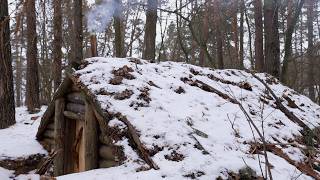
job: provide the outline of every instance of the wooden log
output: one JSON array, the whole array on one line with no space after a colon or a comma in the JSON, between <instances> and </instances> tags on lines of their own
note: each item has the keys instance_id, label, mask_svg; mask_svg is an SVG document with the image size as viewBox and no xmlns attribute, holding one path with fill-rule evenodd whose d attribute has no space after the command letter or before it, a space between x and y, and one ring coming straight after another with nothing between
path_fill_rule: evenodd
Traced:
<instances>
[{"instance_id":1,"label":"wooden log","mask_svg":"<svg viewBox=\"0 0 320 180\"><path fill-rule=\"evenodd\" d=\"M52 130L54 130L54 123L55 122L51 123L47 126L47 129Z\"/></svg>"},{"instance_id":2,"label":"wooden log","mask_svg":"<svg viewBox=\"0 0 320 180\"><path fill-rule=\"evenodd\" d=\"M69 93L67 96L67 100L73 103L85 105L85 103L82 96L80 92L71 92L73 93Z\"/></svg>"},{"instance_id":3,"label":"wooden log","mask_svg":"<svg viewBox=\"0 0 320 180\"><path fill-rule=\"evenodd\" d=\"M64 146L65 140L64 142L65 125L65 121L63 113L65 105L64 99L62 98L60 98L55 101L55 112L54 119L55 129L54 133L55 145L55 150L59 152L55 157L54 160L54 176L59 176L64 174L64 150L65 152Z\"/></svg>"},{"instance_id":4,"label":"wooden log","mask_svg":"<svg viewBox=\"0 0 320 180\"><path fill-rule=\"evenodd\" d=\"M97 168L98 164L98 150L97 145L98 139L97 122L92 107L89 102L86 102L85 109L85 116L84 135L84 139L85 159L85 170L89 170Z\"/></svg>"},{"instance_id":5,"label":"wooden log","mask_svg":"<svg viewBox=\"0 0 320 180\"><path fill-rule=\"evenodd\" d=\"M110 145L112 142L111 138L109 136L100 134L99 138L99 142L104 145Z\"/></svg>"},{"instance_id":6,"label":"wooden log","mask_svg":"<svg viewBox=\"0 0 320 180\"><path fill-rule=\"evenodd\" d=\"M73 85L71 87L71 91L74 92L80 92L80 90L77 86Z\"/></svg>"},{"instance_id":7,"label":"wooden log","mask_svg":"<svg viewBox=\"0 0 320 180\"><path fill-rule=\"evenodd\" d=\"M77 114L73 112L69 111L64 111L63 113L66 118L74 120L84 120L84 115L82 114Z\"/></svg>"},{"instance_id":8,"label":"wooden log","mask_svg":"<svg viewBox=\"0 0 320 180\"><path fill-rule=\"evenodd\" d=\"M110 146L101 146L99 149L99 155L102 159L109 160L114 160L115 158L114 154L113 153L113 148Z\"/></svg>"},{"instance_id":9,"label":"wooden log","mask_svg":"<svg viewBox=\"0 0 320 180\"><path fill-rule=\"evenodd\" d=\"M156 170L160 169L159 168L155 162L152 159L147 151L145 147L140 140L139 136L138 136L137 132L132 124L127 120L126 116L124 116L119 113L120 114L116 114L116 117L121 121L127 126L131 136L133 140L137 147L137 148L140 152L142 157L149 166Z\"/></svg>"},{"instance_id":10,"label":"wooden log","mask_svg":"<svg viewBox=\"0 0 320 180\"><path fill-rule=\"evenodd\" d=\"M80 113L84 114L85 110L85 106L80 104L71 103L67 103L66 109L69 111L75 112L76 113Z\"/></svg>"},{"instance_id":11,"label":"wooden log","mask_svg":"<svg viewBox=\"0 0 320 180\"><path fill-rule=\"evenodd\" d=\"M99 163L99 168L108 168L116 166L120 165L119 164L118 162L110 160L100 160Z\"/></svg>"},{"instance_id":12,"label":"wooden log","mask_svg":"<svg viewBox=\"0 0 320 180\"><path fill-rule=\"evenodd\" d=\"M54 134L55 136L54 131L55 130L48 130L50 129L46 130L44 133L44 137L47 138L55 139L54 138Z\"/></svg>"},{"instance_id":13,"label":"wooden log","mask_svg":"<svg viewBox=\"0 0 320 180\"><path fill-rule=\"evenodd\" d=\"M72 79L67 77L68 78L65 78L63 82L62 82L57 90L54 95L51 102L48 107L41 119L41 122L39 126L38 131L36 136L38 140L41 140L43 138L43 134L46 129L48 124L51 123L51 119L54 115L55 107L55 100L64 96L64 94L68 92L73 81Z\"/></svg>"}]
</instances>

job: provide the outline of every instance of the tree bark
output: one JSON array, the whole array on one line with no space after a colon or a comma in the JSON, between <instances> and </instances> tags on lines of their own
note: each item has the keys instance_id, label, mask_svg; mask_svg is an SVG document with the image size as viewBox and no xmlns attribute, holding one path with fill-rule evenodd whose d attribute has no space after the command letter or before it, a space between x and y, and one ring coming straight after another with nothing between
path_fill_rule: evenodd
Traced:
<instances>
[{"instance_id":1,"label":"tree bark","mask_svg":"<svg viewBox=\"0 0 320 180\"><path fill-rule=\"evenodd\" d=\"M61 52L62 44L62 1L60 0L54 0L54 5L53 3L54 8L53 27L54 34L53 47L53 72L54 90L56 90L58 88L61 82L62 74L62 50Z\"/></svg>"},{"instance_id":2,"label":"tree bark","mask_svg":"<svg viewBox=\"0 0 320 180\"><path fill-rule=\"evenodd\" d=\"M209 33L209 23L208 8L207 8L204 9L204 13L202 28L202 32L203 34L199 37L203 37L201 39L201 45L202 43L204 47L207 42ZM206 53L204 48L201 48L200 51L199 64L200 66L204 66L206 62L206 57L205 53ZM207 7L207 5L205 6Z\"/></svg>"},{"instance_id":3,"label":"tree bark","mask_svg":"<svg viewBox=\"0 0 320 180\"><path fill-rule=\"evenodd\" d=\"M245 8L245 4L244 0L241 0L240 3L240 30L239 28L240 41L239 58L239 68L242 69L244 68L244 18Z\"/></svg>"},{"instance_id":4,"label":"tree bark","mask_svg":"<svg viewBox=\"0 0 320 180\"><path fill-rule=\"evenodd\" d=\"M39 88L39 74L38 70L37 49L37 40L36 23L36 19L35 0L27 0L27 54L27 77L26 82L27 80L26 87L26 103L28 111L32 113L37 111L40 107L39 94L40 93Z\"/></svg>"},{"instance_id":5,"label":"tree bark","mask_svg":"<svg viewBox=\"0 0 320 180\"><path fill-rule=\"evenodd\" d=\"M157 15L157 10L158 0L148 0L146 16L146 23L144 40L144 44L143 59L154 61L155 59L156 33Z\"/></svg>"},{"instance_id":6,"label":"tree bark","mask_svg":"<svg viewBox=\"0 0 320 180\"><path fill-rule=\"evenodd\" d=\"M122 4L121 0L116 0L117 6L115 10L114 20L115 38L115 43L116 57L124 57L124 40L123 31L122 16L121 12Z\"/></svg>"},{"instance_id":7,"label":"tree bark","mask_svg":"<svg viewBox=\"0 0 320 180\"><path fill-rule=\"evenodd\" d=\"M73 38L71 53L73 53L73 56L71 60L70 64L72 68L78 69L79 65L80 65L82 60L83 60L83 26L82 19L83 21L82 6L82 0L73 0L73 28L74 40Z\"/></svg>"},{"instance_id":8,"label":"tree bark","mask_svg":"<svg viewBox=\"0 0 320 180\"><path fill-rule=\"evenodd\" d=\"M254 60L252 46L252 33L249 20L247 10L245 6L244 8L245 18L248 30L248 39L249 37L248 42L249 49L250 59L251 68L252 70L256 69L253 67L255 66L254 64Z\"/></svg>"},{"instance_id":9,"label":"tree bark","mask_svg":"<svg viewBox=\"0 0 320 180\"><path fill-rule=\"evenodd\" d=\"M237 16L238 12L238 8L239 0L233 0L233 4L232 23L231 27L232 29L232 35L233 41L235 46L234 47L235 49L233 54L235 55L233 57L236 63L235 62L235 67L238 68L240 67L239 54L239 44L238 27L238 20Z\"/></svg>"},{"instance_id":10,"label":"tree bark","mask_svg":"<svg viewBox=\"0 0 320 180\"><path fill-rule=\"evenodd\" d=\"M304 0L300 0L299 5L298 3L295 9L295 13L293 17L292 12L293 8L292 5L293 1L289 1L288 8L287 29L285 36L285 46L284 50L285 52L282 69L281 74L281 78L280 78L283 83L288 85L289 82L288 77L288 67L290 59L292 55L292 38L295 27L301 12L302 7L304 3Z\"/></svg>"},{"instance_id":11,"label":"tree bark","mask_svg":"<svg viewBox=\"0 0 320 180\"><path fill-rule=\"evenodd\" d=\"M214 21L216 32L217 51L217 66L219 69L223 69L224 68L223 53L223 34L221 31L221 25L222 25L221 21L220 8L220 4L221 4L220 0L214 0L213 8L214 14Z\"/></svg>"},{"instance_id":12,"label":"tree bark","mask_svg":"<svg viewBox=\"0 0 320 180\"><path fill-rule=\"evenodd\" d=\"M254 6L254 10L255 28L255 38L254 42L255 50L255 67L256 71L261 72L263 72L264 68L264 63L263 44L263 30L262 11L262 4L261 0L254 0L253 2Z\"/></svg>"},{"instance_id":13,"label":"tree bark","mask_svg":"<svg viewBox=\"0 0 320 180\"><path fill-rule=\"evenodd\" d=\"M311 100L315 101L315 91L314 68L314 63L313 44L313 29L314 11L314 0L307 0L307 23L308 35L307 33L308 41L308 69L307 73L308 87L309 96Z\"/></svg>"},{"instance_id":14,"label":"tree bark","mask_svg":"<svg viewBox=\"0 0 320 180\"><path fill-rule=\"evenodd\" d=\"M278 0L264 0L264 18L265 40L265 71L270 74L278 78L280 77L280 43L279 39L278 22L278 14L279 4Z\"/></svg>"},{"instance_id":15,"label":"tree bark","mask_svg":"<svg viewBox=\"0 0 320 180\"><path fill-rule=\"evenodd\" d=\"M1 0L0 3L0 103L0 129L6 128L15 123L15 106L14 99L13 80L13 76L11 60L10 32L9 25L8 4L7 0Z\"/></svg>"},{"instance_id":16,"label":"tree bark","mask_svg":"<svg viewBox=\"0 0 320 180\"><path fill-rule=\"evenodd\" d=\"M23 38L23 15L22 11L18 11L16 14L16 24L14 33L15 37L15 39L14 43L15 43L16 65L15 70L16 68L15 79L15 87L16 99L15 97L16 103L16 107L20 107L22 104L22 92L21 94L22 88L21 90L22 82L22 71L23 59L22 55L23 49L22 50ZM17 9L19 5L17 3L16 7ZM19 3L22 3L20 0Z\"/></svg>"}]
</instances>

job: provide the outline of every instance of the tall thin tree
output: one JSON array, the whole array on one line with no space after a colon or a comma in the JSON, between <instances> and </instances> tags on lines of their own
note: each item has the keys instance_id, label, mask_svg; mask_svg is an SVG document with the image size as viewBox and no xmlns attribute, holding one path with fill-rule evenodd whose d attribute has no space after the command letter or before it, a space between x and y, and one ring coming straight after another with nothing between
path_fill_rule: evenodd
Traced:
<instances>
[{"instance_id":1,"label":"tall thin tree","mask_svg":"<svg viewBox=\"0 0 320 180\"><path fill-rule=\"evenodd\" d=\"M156 43L155 45L156 39L156 32L157 16L157 12L158 0L148 0L146 16L146 22L144 40L144 45L143 58L149 60L154 61L155 59L155 49Z\"/></svg>"},{"instance_id":2,"label":"tall thin tree","mask_svg":"<svg viewBox=\"0 0 320 180\"><path fill-rule=\"evenodd\" d=\"M53 73L54 89L56 90L59 86L61 82L62 72L62 50L61 52L62 44L62 1L60 0L54 0L53 4L54 8L53 27L54 34L53 47Z\"/></svg>"},{"instance_id":3,"label":"tall thin tree","mask_svg":"<svg viewBox=\"0 0 320 180\"><path fill-rule=\"evenodd\" d=\"M280 77L280 43L279 39L278 22L278 17L279 1L277 0L264 0L264 19L265 41L265 71L270 74L278 78Z\"/></svg>"},{"instance_id":4,"label":"tall thin tree","mask_svg":"<svg viewBox=\"0 0 320 180\"><path fill-rule=\"evenodd\" d=\"M71 67L77 69L81 63L81 62L83 58L83 25L82 20L83 22L82 5L82 0L73 0L73 31L74 37L72 43L72 47L71 52L73 53L72 58L70 63Z\"/></svg>"},{"instance_id":5,"label":"tall thin tree","mask_svg":"<svg viewBox=\"0 0 320 180\"><path fill-rule=\"evenodd\" d=\"M116 0L117 5L116 5L114 17L114 21L115 37L115 45L116 57L124 57L124 40L123 31L123 27L122 20L123 22L121 11L122 7L122 3L121 0Z\"/></svg>"},{"instance_id":6,"label":"tall thin tree","mask_svg":"<svg viewBox=\"0 0 320 180\"><path fill-rule=\"evenodd\" d=\"M244 22L245 6L245 2L244 0L240 0L240 21L239 34L240 38L239 41L240 45L239 54L239 67L241 70L244 66Z\"/></svg>"},{"instance_id":7,"label":"tall thin tree","mask_svg":"<svg viewBox=\"0 0 320 180\"><path fill-rule=\"evenodd\" d=\"M8 13L8 4L7 0L0 0L0 103L0 129L6 128L15 123L15 110L14 99L13 80L13 76L11 60L10 32L9 25L9 21L10 19Z\"/></svg>"},{"instance_id":8,"label":"tall thin tree","mask_svg":"<svg viewBox=\"0 0 320 180\"><path fill-rule=\"evenodd\" d=\"M309 96L314 102L315 100L315 89L314 84L315 86L314 73L314 65L313 42L314 37L313 36L313 31L314 9L315 1L313 0L307 0L307 4L306 2L307 8L307 26L308 32L307 36L308 40L308 69L307 73L308 87Z\"/></svg>"},{"instance_id":9,"label":"tall thin tree","mask_svg":"<svg viewBox=\"0 0 320 180\"><path fill-rule=\"evenodd\" d=\"M264 63L263 44L263 30L262 11L262 4L261 0L255 0L253 1L254 7L254 11L255 29L255 37L254 41L255 53L255 69L259 72L263 72L264 68Z\"/></svg>"},{"instance_id":10,"label":"tall thin tree","mask_svg":"<svg viewBox=\"0 0 320 180\"><path fill-rule=\"evenodd\" d=\"M27 7L26 9L27 11L26 15L27 19L27 69L26 90L26 103L28 111L32 113L37 111L40 107L39 94L40 94L39 87L39 75L38 70L37 49L37 42L36 21L36 17L35 0L27 0Z\"/></svg>"},{"instance_id":11,"label":"tall thin tree","mask_svg":"<svg viewBox=\"0 0 320 180\"><path fill-rule=\"evenodd\" d=\"M288 1L288 13L287 24L287 28L285 36L285 50L284 48L285 53L283 62L281 74L281 78L280 78L282 82L288 85L288 68L290 59L292 55L292 38L296 25L297 22L301 13L301 10L303 5L305 1L304 0L300 0L299 4L298 2L297 4L294 13L294 15L292 15L293 5L292 6L293 2L292 1Z\"/></svg>"},{"instance_id":12,"label":"tall thin tree","mask_svg":"<svg viewBox=\"0 0 320 180\"><path fill-rule=\"evenodd\" d=\"M216 29L215 27L216 32L215 33L217 45L217 67L221 69L225 68L224 67L223 54L223 32L222 34L221 29L222 21L220 11L221 11L220 8L221 3L220 0L214 0L213 4L214 18L214 22Z\"/></svg>"}]
</instances>

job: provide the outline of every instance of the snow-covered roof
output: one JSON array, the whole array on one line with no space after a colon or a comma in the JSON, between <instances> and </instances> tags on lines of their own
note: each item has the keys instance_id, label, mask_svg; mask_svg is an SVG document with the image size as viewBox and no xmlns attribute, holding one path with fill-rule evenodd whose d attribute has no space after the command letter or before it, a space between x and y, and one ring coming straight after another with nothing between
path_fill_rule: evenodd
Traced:
<instances>
[{"instance_id":1,"label":"snow-covered roof","mask_svg":"<svg viewBox=\"0 0 320 180\"><path fill-rule=\"evenodd\" d=\"M282 156L270 149L268 153L269 161L272 166L271 171L274 179L288 179L296 177L303 179L311 179L311 177L301 173L290 161L304 163L307 158L303 150L306 146L299 141L303 128L292 121L275 105L275 100L262 83L249 72L238 70L217 70L199 67L183 63L171 62L150 63L143 60L128 58L95 58L86 59L85 66L73 74L79 82L86 86L99 103L103 111L114 114L121 113L132 124L139 135L140 140L148 150L154 163L159 166L159 170L150 169L130 145L129 139L123 136L119 139L113 140L115 144L123 147L126 158L125 162L121 166L84 172L60 177L62 179L93 177L97 179L181 179L185 178L212 179L219 177L226 178L231 171L237 173L240 169L248 166L257 172L261 177L260 161L264 174L264 156L257 154L259 148L258 144L262 144L261 139L238 104L234 100L240 103L258 128L263 134L268 145L283 151ZM320 125L320 107L304 96L281 84L274 78L265 74L255 74L266 82L285 107L312 129ZM115 116L107 125L120 131L126 131L126 125ZM313 170L317 175L317 171Z\"/></svg>"}]
</instances>

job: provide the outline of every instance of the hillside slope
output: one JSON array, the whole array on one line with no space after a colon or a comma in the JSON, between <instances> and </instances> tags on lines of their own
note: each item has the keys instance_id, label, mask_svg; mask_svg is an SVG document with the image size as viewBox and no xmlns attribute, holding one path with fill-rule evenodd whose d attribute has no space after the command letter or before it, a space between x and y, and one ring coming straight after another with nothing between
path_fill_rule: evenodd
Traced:
<instances>
[{"instance_id":1,"label":"hillside slope","mask_svg":"<svg viewBox=\"0 0 320 180\"><path fill-rule=\"evenodd\" d=\"M86 65L74 73L80 83L88 87L90 92L94 95L106 113L111 114L113 119L107 123L113 131L113 141L124 150L125 163L120 166L107 169L102 169L59 177L61 179L93 178L98 179L179 179L187 178L208 179L221 178L225 179L231 176L237 176L240 169L250 168L254 170L253 176L259 177L266 176L264 149L267 153L273 179L308 179L319 178L319 162L317 141L318 137L316 131L310 130L319 126L320 115L320 107L307 98L280 84L276 79L265 74L253 74L238 70L214 70L181 63L171 62L151 63L139 59L93 58L86 60ZM158 170L153 169L143 160L131 145L130 140L127 136L128 127L123 123L124 119L130 122L138 134L141 141Z\"/></svg>"}]
</instances>

